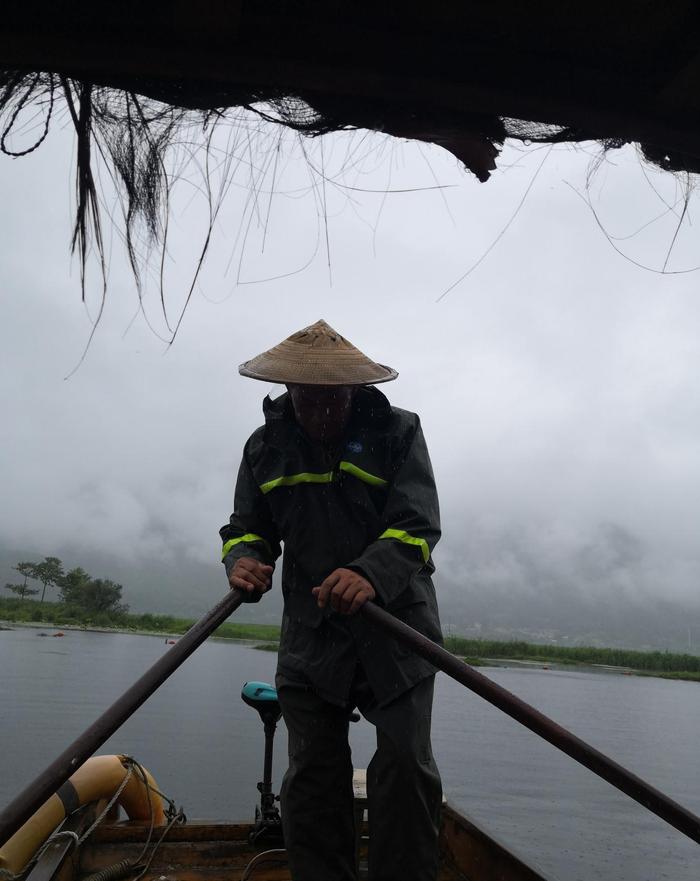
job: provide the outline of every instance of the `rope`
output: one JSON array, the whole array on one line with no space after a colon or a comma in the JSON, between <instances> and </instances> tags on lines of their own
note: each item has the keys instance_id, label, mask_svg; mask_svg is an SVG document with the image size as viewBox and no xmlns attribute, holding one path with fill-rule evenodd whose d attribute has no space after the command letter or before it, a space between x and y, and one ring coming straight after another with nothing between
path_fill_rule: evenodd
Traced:
<instances>
[{"instance_id":1,"label":"rope","mask_svg":"<svg viewBox=\"0 0 700 881\"><path fill-rule=\"evenodd\" d=\"M133 767L130 762L127 767L126 774L120 785L99 816L95 820L85 833L79 838L77 844L82 844L93 832L102 821L116 802L126 786L133 773Z\"/></svg>"},{"instance_id":2,"label":"rope","mask_svg":"<svg viewBox=\"0 0 700 881\"><path fill-rule=\"evenodd\" d=\"M13 128L19 114L30 98L41 78L41 74L37 73L22 97L18 102L11 116L0 137L0 149L5 155L16 158L26 156L37 149L47 137L54 107L55 93L55 85L54 74L50 72L49 99L49 108L46 116L43 133L33 145L22 151L14 151L6 147L6 140Z\"/></svg>"},{"instance_id":3,"label":"rope","mask_svg":"<svg viewBox=\"0 0 700 881\"><path fill-rule=\"evenodd\" d=\"M184 822L185 816L181 811L171 819L153 848L150 856L140 872L135 877L132 881L140 881L148 870L160 846L171 829L177 822Z\"/></svg>"},{"instance_id":4,"label":"rope","mask_svg":"<svg viewBox=\"0 0 700 881\"><path fill-rule=\"evenodd\" d=\"M84 877L80 881L118 881L136 873L133 881L139 881L149 869L160 846L174 824L185 816L180 812L171 819L153 848L147 862L141 863L145 852L145 848L137 860L126 859Z\"/></svg>"},{"instance_id":5,"label":"rope","mask_svg":"<svg viewBox=\"0 0 700 881\"><path fill-rule=\"evenodd\" d=\"M62 837L67 837L73 840L73 849L75 849L82 841L74 831L70 830L60 830L55 832L43 843L34 856L27 864L21 872L16 874L4 868L0 868L0 879L5 879L5 881L17 881L26 877L29 871L33 868L43 855L47 849Z\"/></svg>"},{"instance_id":6,"label":"rope","mask_svg":"<svg viewBox=\"0 0 700 881\"><path fill-rule=\"evenodd\" d=\"M241 876L241 881L246 881L250 878L253 871L261 864L272 863L281 864L286 863L288 859L286 849L271 849L257 854L246 866Z\"/></svg>"},{"instance_id":7,"label":"rope","mask_svg":"<svg viewBox=\"0 0 700 881\"><path fill-rule=\"evenodd\" d=\"M133 757L125 756L124 760L128 770L124 780L111 802L81 839L81 843L94 829L103 818L126 784L128 777L135 771L145 786L151 819L148 834L143 849L136 860L123 860L85 877L82 881L115 881L136 873L133 881L140 881L148 870L161 844L169 832L176 823L186 821L186 817L182 809L177 809L174 802L149 783L144 769ZM165 815L170 819L168 823L152 850L145 864L142 862L149 848L154 828L154 811L151 799L151 791L157 794L169 804Z\"/></svg>"},{"instance_id":8,"label":"rope","mask_svg":"<svg viewBox=\"0 0 700 881\"><path fill-rule=\"evenodd\" d=\"M84 877L81 881L118 881L133 873L135 867L131 859L125 859L120 862L107 867L99 871Z\"/></svg>"},{"instance_id":9,"label":"rope","mask_svg":"<svg viewBox=\"0 0 700 881\"><path fill-rule=\"evenodd\" d=\"M72 839L75 847L77 847L80 842L80 840L77 833L72 830L61 830L51 835L51 841L55 841L61 837L64 836Z\"/></svg>"},{"instance_id":10,"label":"rope","mask_svg":"<svg viewBox=\"0 0 700 881\"><path fill-rule=\"evenodd\" d=\"M82 881L115 881L135 874L134 881L139 881L148 870L160 846L168 833L176 823L186 822L186 817L182 808L177 808L172 800L149 783L146 772L142 765L132 757L126 755L123 760L126 770L124 778L99 815L85 832L80 836L72 830L58 830L47 839L20 873L15 874L8 870L0 867L0 881L22 881L35 866L49 847L62 837L67 837L73 840L73 850L82 845L102 822L119 798L134 773L139 777L146 789L150 818L150 826L144 847L136 860L123 860L85 877ZM143 861L151 842L154 829L155 812L151 797L151 792L155 793L167 802L166 816L169 821L152 850L144 865Z\"/></svg>"}]
</instances>

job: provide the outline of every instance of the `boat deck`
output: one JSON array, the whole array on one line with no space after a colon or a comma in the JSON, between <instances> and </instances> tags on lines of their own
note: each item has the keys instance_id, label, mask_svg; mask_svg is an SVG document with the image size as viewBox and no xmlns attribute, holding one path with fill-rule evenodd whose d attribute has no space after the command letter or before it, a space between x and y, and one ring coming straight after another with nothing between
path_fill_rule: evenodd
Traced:
<instances>
[{"instance_id":1,"label":"boat deck","mask_svg":"<svg viewBox=\"0 0 700 881\"><path fill-rule=\"evenodd\" d=\"M251 824L214 824L189 822L184 826L173 828L160 847L143 881L241 881L244 871L254 857L276 844L260 842L254 846L248 842ZM101 827L81 849L79 875L97 872L126 859L138 859L143 848L147 825L139 826L130 822ZM288 881L290 876L285 857L271 854L269 861L258 863L249 876L251 880ZM442 849L439 881L472 881L451 862L449 852ZM366 841L360 847L360 878L366 877Z\"/></svg>"},{"instance_id":2,"label":"boat deck","mask_svg":"<svg viewBox=\"0 0 700 881\"><path fill-rule=\"evenodd\" d=\"M109 821L117 813L109 810L110 802L104 798L70 814L61 828L39 851L25 881L118 881L130 878L146 881L285 881L290 878L286 852L280 846L279 826L273 820L271 827L258 828L252 823L231 823L204 821L177 822L175 818L167 825L154 825L148 820ZM554 881L536 867L520 857L477 823L447 803L442 804L439 845L439 881ZM367 856L369 840L367 813L368 806L364 771L357 770L354 779L357 879L367 878ZM94 821L107 815L104 822Z\"/></svg>"},{"instance_id":3,"label":"boat deck","mask_svg":"<svg viewBox=\"0 0 700 881\"><path fill-rule=\"evenodd\" d=\"M253 826L249 823L227 824L221 823L189 822L185 825L173 827L157 852L142 881L242 881L246 867L255 856L276 846L273 842L249 844L249 836ZM554 881L534 865L529 864L470 819L446 803L442 811L439 881ZM148 824L129 821L99 827L74 856L74 878L106 869L126 859L137 860L142 853L148 830ZM271 853L269 862L257 864L248 878L269 881L286 881L291 877L283 855L276 863ZM359 878L366 878L367 824L363 821L359 846ZM155 841L160 830L154 830Z\"/></svg>"}]
</instances>

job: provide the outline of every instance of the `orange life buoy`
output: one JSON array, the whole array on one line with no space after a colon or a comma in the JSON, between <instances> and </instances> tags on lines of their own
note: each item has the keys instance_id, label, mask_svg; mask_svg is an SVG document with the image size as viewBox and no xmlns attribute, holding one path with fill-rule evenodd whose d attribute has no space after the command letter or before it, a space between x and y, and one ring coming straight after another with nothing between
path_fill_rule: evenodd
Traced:
<instances>
[{"instance_id":1,"label":"orange life buoy","mask_svg":"<svg viewBox=\"0 0 700 881\"><path fill-rule=\"evenodd\" d=\"M103 799L111 799L129 772L127 757L119 755L106 755L91 757L76 771L58 792L51 796L23 826L14 834L0 850L0 867L16 874L21 872L39 847L64 819L66 815L81 806ZM118 799L117 804L121 805L130 819L148 821L153 817L153 825L163 825L165 821L162 799L154 790L158 788L150 773L143 768L150 791L137 771L133 771Z\"/></svg>"}]
</instances>

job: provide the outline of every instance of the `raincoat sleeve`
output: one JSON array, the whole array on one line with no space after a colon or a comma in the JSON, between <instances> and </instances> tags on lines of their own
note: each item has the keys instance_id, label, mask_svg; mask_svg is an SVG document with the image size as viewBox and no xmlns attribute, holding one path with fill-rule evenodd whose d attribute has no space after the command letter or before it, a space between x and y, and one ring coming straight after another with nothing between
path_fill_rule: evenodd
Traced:
<instances>
[{"instance_id":1,"label":"raincoat sleeve","mask_svg":"<svg viewBox=\"0 0 700 881\"><path fill-rule=\"evenodd\" d=\"M420 423L416 417L415 431L390 487L382 519L383 532L347 567L360 572L371 582L381 603L387 605L395 601L408 586L413 576L421 571L430 576L434 570L431 554L440 536L439 504L430 460Z\"/></svg>"},{"instance_id":2,"label":"raincoat sleeve","mask_svg":"<svg viewBox=\"0 0 700 881\"><path fill-rule=\"evenodd\" d=\"M251 557L272 566L281 553L279 537L268 504L255 479L250 463L248 450L246 445L239 470L234 497L234 511L228 523L220 529L220 535L223 543L222 559L228 575L238 559L242 557ZM254 592L247 601L257 601L261 595Z\"/></svg>"}]
</instances>

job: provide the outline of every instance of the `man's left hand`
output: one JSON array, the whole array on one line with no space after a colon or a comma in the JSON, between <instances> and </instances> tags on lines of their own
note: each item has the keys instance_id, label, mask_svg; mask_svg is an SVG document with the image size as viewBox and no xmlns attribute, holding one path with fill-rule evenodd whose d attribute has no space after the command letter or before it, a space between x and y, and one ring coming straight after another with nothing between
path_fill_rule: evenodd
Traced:
<instances>
[{"instance_id":1,"label":"man's left hand","mask_svg":"<svg viewBox=\"0 0 700 881\"><path fill-rule=\"evenodd\" d=\"M335 611L347 615L355 614L366 602L374 599L376 595L374 588L368 580L358 573L352 570L344 568L338 568L325 578L321 585L312 589L320 608L324 608L330 599L331 608Z\"/></svg>"}]
</instances>

